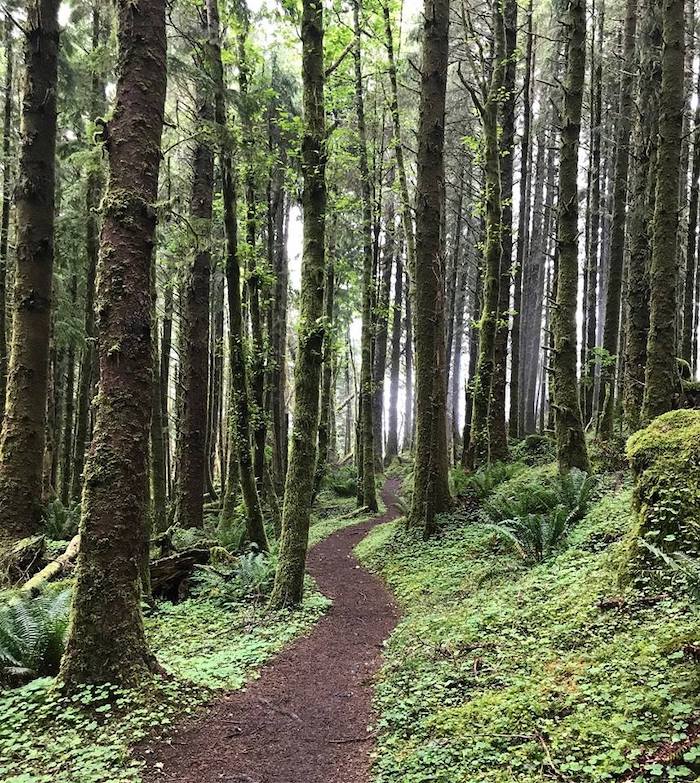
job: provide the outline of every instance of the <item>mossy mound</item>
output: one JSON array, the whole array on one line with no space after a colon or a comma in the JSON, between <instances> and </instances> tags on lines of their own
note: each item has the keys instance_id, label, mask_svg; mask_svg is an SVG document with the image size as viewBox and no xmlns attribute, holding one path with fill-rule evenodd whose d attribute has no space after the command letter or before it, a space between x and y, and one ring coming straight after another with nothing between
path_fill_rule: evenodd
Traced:
<instances>
[{"instance_id":1,"label":"mossy mound","mask_svg":"<svg viewBox=\"0 0 700 783\"><path fill-rule=\"evenodd\" d=\"M688 410L677 410L661 416L628 440L627 454L635 479L634 503L636 514L636 526L631 535L629 557L623 575L623 581L656 581L662 574L665 562L669 555L679 552L695 557L700 550L700 411Z\"/></svg>"}]
</instances>

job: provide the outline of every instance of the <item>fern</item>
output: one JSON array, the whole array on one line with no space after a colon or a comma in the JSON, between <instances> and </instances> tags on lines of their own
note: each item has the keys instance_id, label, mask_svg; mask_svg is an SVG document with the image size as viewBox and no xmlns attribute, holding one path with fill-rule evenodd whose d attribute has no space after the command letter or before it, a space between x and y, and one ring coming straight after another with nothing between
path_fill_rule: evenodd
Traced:
<instances>
[{"instance_id":1,"label":"fern","mask_svg":"<svg viewBox=\"0 0 700 783\"><path fill-rule=\"evenodd\" d=\"M274 550L268 553L261 552L252 547L248 552L241 555L230 564L224 563L217 565L201 565L197 567L192 579L192 595L210 600L225 606L247 600L260 601L269 594L272 588L277 562L277 556Z\"/></svg>"},{"instance_id":2,"label":"fern","mask_svg":"<svg viewBox=\"0 0 700 783\"><path fill-rule=\"evenodd\" d=\"M517 495L502 495L484 504L482 515L489 527L511 542L525 560L540 562L550 556L569 533L574 525L586 514L596 483L594 478L578 470L573 470L541 486L531 484L519 486Z\"/></svg>"},{"instance_id":3,"label":"fern","mask_svg":"<svg viewBox=\"0 0 700 783\"><path fill-rule=\"evenodd\" d=\"M0 671L6 675L22 673L25 677L57 674L63 652L68 621L70 598L70 589L59 592L46 593L34 598L22 595L12 598L0 609Z\"/></svg>"}]
</instances>

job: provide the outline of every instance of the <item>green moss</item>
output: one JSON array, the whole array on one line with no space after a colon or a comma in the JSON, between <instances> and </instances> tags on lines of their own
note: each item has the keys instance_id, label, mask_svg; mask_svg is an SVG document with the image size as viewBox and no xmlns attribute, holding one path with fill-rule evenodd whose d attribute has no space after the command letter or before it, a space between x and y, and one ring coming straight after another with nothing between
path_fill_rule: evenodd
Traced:
<instances>
[{"instance_id":1,"label":"green moss","mask_svg":"<svg viewBox=\"0 0 700 783\"><path fill-rule=\"evenodd\" d=\"M375 766L376 783L533 783L553 779L602 783L634 770L631 781L694 779L700 771L690 759L700 751L691 748L669 760L637 768L644 756L666 742L682 742L700 709L700 681L696 664L684 656L683 645L700 637L697 612L682 598L665 598L651 607L631 596L621 602L617 586L617 571L625 536L634 525L629 489L604 495L569 537L567 549L551 560L528 569L482 525L447 524L442 539L424 542L405 534L399 521L377 528L356 550L362 561L382 574L401 602L405 616L389 641L376 691L379 743ZM543 471L527 472L508 483L539 480Z\"/></svg>"},{"instance_id":2,"label":"green moss","mask_svg":"<svg viewBox=\"0 0 700 783\"><path fill-rule=\"evenodd\" d=\"M664 571L664 554L680 552L696 557L700 548L700 411L678 410L661 416L629 439L627 453L635 478L634 502L637 515L637 524L630 537L628 566L623 573L623 580L657 581Z\"/></svg>"}]
</instances>

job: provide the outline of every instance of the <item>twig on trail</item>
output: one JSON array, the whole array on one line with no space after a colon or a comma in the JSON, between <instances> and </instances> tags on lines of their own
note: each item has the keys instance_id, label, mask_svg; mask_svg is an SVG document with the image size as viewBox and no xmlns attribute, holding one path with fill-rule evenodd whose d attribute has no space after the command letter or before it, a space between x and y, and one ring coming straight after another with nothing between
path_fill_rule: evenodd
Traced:
<instances>
[{"instance_id":1,"label":"twig on trail","mask_svg":"<svg viewBox=\"0 0 700 783\"><path fill-rule=\"evenodd\" d=\"M372 733L362 737L352 738L337 739L333 739L329 740L329 743L336 744L346 744L360 742L364 742L377 737L376 733Z\"/></svg>"}]
</instances>

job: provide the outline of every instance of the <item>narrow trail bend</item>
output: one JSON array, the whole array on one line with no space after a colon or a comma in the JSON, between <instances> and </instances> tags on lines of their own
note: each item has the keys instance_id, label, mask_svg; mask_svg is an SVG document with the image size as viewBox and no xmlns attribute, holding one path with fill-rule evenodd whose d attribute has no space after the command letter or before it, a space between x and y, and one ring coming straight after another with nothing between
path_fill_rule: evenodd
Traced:
<instances>
[{"instance_id":1,"label":"narrow trail bend","mask_svg":"<svg viewBox=\"0 0 700 783\"><path fill-rule=\"evenodd\" d=\"M146 782L191 783L368 783L372 737L366 730L371 720L371 680L380 665L382 644L396 625L398 614L390 594L377 578L358 565L351 550L375 526L399 516L395 504L398 481L387 480L382 494L387 511L383 516L338 531L310 550L307 567L323 593L334 601L330 609L307 637L299 639L262 669L260 678L243 689L226 696L201 720L178 731L176 744L162 743L152 748L144 775Z\"/></svg>"}]
</instances>

